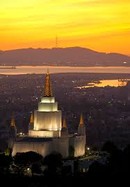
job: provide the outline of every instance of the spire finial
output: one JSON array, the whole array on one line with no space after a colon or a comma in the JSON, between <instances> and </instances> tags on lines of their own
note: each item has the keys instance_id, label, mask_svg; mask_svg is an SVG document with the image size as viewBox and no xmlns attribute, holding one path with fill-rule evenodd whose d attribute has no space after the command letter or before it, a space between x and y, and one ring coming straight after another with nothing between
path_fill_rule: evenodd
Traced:
<instances>
[{"instance_id":1,"label":"spire finial","mask_svg":"<svg viewBox=\"0 0 130 187\"><path fill-rule=\"evenodd\" d=\"M13 112L11 119L10 127L11 125L11 127L15 127L15 123L14 114Z\"/></svg>"},{"instance_id":2,"label":"spire finial","mask_svg":"<svg viewBox=\"0 0 130 187\"><path fill-rule=\"evenodd\" d=\"M80 127L84 126L84 123L83 114L81 112L79 125Z\"/></svg>"},{"instance_id":3,"label":"spire finial","mask_svg":"<svg viewBox=\"0 0 130 187\"><path fill-rule=\"evenodd\" d=\"M44 97L52 97L52 88L51 87L50 76L48 68L47 71L45 79L44 93Z\"/></svg>"}]
</instances>

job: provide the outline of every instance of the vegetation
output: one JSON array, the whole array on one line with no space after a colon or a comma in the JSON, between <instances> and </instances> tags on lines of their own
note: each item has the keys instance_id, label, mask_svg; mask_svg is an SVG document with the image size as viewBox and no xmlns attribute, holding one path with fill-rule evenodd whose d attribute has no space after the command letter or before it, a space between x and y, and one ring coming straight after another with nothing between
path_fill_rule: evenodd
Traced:
<instances>
[{"instance_id":1,"label":"vegetation","mask_svg":"<svg viewBox=\"0 0 130 187\"><path fill-rule=\"evenodd\" d=\"M84 172L81 171L79 165L79 159L73 159L74 166L74 170L72 173L72 169L69 165L67 166L64 165L64 160L61 154L56 152L53 152L44 158L40 155L36 153L32 152L22 153L16 155L15 157L7 156L4 154L0 154L0 173L2 180L9 179L4 182L10 181L12 185L16 182L13 181L20 180L21 185L32 186L50 186L55 185L66 186L69 181L71 185L75 182L78 184L82 184L84 181L86 185L95 184L95 180L97 184L110 184L108 185L116 184L123 181L125 183L129 179L128 177L130 165L130 145L128 145L122 150L118 149L116 145L113 142L109 141L103 145L102 150L103 152L107 152L109 156L107 158L105 162L100 161L96 160L90 165L88 171ZM27 169L30 168L31 174L27 173Z\"/></svg>"}]
</instances>

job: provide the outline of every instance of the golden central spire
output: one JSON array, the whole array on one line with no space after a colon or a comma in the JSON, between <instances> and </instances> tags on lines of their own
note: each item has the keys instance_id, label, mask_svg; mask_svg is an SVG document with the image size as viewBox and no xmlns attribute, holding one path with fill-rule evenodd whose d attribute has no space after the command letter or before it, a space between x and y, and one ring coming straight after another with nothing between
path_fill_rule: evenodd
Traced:
<instances>
[{"instance_id":1,"label":"golden central spire","mask_svg":"<svg viewBox=\"0 0 130 187\"><path fill-rule=\"evenodd\" d=\"M44 94L44 97L52 97L52 90L51 86L50 77L49 71L48 70L45 78Z\"/></svg>"}]
</instances>

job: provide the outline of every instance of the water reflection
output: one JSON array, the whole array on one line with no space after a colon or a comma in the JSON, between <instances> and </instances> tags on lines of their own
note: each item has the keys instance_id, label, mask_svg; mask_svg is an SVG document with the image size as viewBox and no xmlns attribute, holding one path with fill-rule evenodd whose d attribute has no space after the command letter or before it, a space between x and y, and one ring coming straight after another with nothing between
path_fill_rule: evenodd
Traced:
<instances>
[{"instance_id":1,"label":"water reflection","mask_svg":"<svg viewBox=\"0 0 130 187\"><path fill-rule=\"evenodd\" d=\"M0 68L0 74L8 75L12 75L29 74L41 74L46 73L47 69L49 69L50 73L81 73L122 73L120 74L125 73L125 74L130 72L130 67L123 67L119 66L113 67L115 66L101 67L79 67L73 66L75 67L69 66L15 66L15 68L6 69Z\"/></svg>"},{"instance_id":2,"label":"water reflection","mask_svg":"<svg viewBox=\"0 0 130 187\"><path fill-rule=\"evenodd\" d=\"M98 87L104 87L108 86L113 87L126 86L126 85L128 81L129 80L121 79L116 79L112 80L104 80L96 81L89 83L85 86L78 87L78 88L83 89L83 88Z\"/></svg>"}]
</instances>

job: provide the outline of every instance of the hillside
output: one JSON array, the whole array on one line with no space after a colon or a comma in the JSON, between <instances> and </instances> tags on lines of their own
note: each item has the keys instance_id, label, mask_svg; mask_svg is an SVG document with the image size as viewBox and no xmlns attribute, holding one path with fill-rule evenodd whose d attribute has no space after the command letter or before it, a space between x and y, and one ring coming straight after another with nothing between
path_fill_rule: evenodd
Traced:
<instances>
[{"instance_id":1,"label":"hillside","mask_svg":"<svg viewBox=\"0 0 130 187\"><path fill-rule=\"evenodd\" d=\"M50 65L77 66L126 66L130 66L130 56L122 55L124 54L112 53L106 53L94 51L90 49L78 47L71 47L67 48L56 48L46 49L48 48L42 49L40 48L36 49L30 48L24 49L20 49L4 51L0 51L0 65L28 65Z\"/></svg>"}]
</instances>

